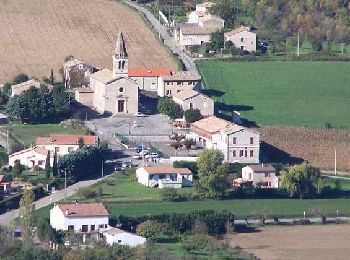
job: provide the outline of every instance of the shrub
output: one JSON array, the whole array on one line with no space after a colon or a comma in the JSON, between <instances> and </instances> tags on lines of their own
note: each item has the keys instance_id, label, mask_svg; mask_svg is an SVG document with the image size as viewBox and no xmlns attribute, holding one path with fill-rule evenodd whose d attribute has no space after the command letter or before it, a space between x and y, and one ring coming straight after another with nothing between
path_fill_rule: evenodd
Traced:
<instances>
[{"instance_id":1,"label":"shrub","mask_svg":"<svg viewBox=\"0 0 350 260\"><path fill-rule=\"evenodd\" d=\"M172 202L176 201L180 201L184 199L185 198L181 196L176 189L177 188L170 187L172 188L165 188L160 190L160 195L162 200L167 201L172 201Z\"/></svg>"},{"instance_id":2,"label":"shrub","mask_svg":"<svg viewBox=\"0 0 350 260\"><path fill-rule=\"evenodd\" d=\"M78 196L81 198L90 199L88 198L93 198L97 196L97 192L94 190L88 187L84 188L81 188L78 192Z\"/></svg>"},{"instance_id":3,"label":"shrub","mask_svg":"<svg viewBox=\"0 0 350 260\"><path fill-rule=\"evenodd\" d=\"M142 223L137 226L136 233L141 236L148 238L152 238L158 235L166 234L167 232L167 227L165 224L157 222L158 221L148 220Z\"/></svg>"}]
</instances>

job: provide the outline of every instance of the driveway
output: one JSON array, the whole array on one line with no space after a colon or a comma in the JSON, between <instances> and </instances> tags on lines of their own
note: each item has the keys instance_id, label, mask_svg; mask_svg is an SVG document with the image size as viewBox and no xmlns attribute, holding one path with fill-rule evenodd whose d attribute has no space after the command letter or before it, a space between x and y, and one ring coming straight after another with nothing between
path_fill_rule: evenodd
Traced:
<instances>
[{"instance_id":1,"label":"driveway","mask_svg":"<svg viewBox=\"0 0 350 260\"><path fill-rule=\"evenodd\" d=\"M198 73L195 63L193 61L187 54L183 52L183 47L177 44L174 37L170 37L167 32L169 28L165 26L158 22L158 21L150 11L134 2L129 1L127 0L123 0L124 3L136 9L142 14L143 14L148 21L160 35L163 40L164 44L168 46L171 50L172 52L177 54L180 59L182 60L185 65L187 70L192 71Z\"/></svg>"},{"instance_id":2,"label":"driveway","mask_svg":"<svg viewBox=\"0 0 350 260\"><path fill-rule=\"evenodd\" d=\"M46 206L50 205L50 204L61 200L65 198L65 195L69 196L73 195L79 191L79 189L92 185L103 179L103 178L100 178L95 180L81 181L72 185L68 187L66 192L65 189L58 191L55 192L49 196L47 196L33 203L35 205L35 209L39 209ZM20 216L20 209L16 209L0 215L0 225L10 225L12 220L16 219L15 218ZM105 176L104 178L105 178L109 176Z\"/></svg>"}]
</instances>

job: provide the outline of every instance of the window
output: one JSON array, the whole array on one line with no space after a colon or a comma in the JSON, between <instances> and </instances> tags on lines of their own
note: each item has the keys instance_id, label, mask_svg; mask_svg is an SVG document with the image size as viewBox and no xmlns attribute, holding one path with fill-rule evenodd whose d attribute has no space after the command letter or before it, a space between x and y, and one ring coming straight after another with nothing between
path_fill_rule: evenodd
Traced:
<instances>
[{"instance_id":1,"label":"window","mask_svg":"<svg viewBox=\"0 0 350 260\"><path fill-rule=\"evenodd\" d=\"M265 178L270 177L270 173L265 173Z\"/></svg>"},{"instance_id":2,"label":"window","mask_svg":"<svg viewBox=\"0 0 350 260\"><path fill-rule=\"evenodd\" d=\"M177 93L181 92L181 90L177 90Z\"/></svg>"},{"instance_id":3,"label":"window","mask_svg":"<svg viewBox=\"0 0 350 260\"><path fill-rule=\"evenodd\" d=\"M245 157L247 157L247 150L245 150Z\"/></svg>"},{"instance_id":4,"label":"window","mask_svg":"<svg viewBox=\"0 0 350 260\"><path fill-rule=\"evenodd\" d=\"M82 225L81 231L84 232L88 232L88 225Z\"/></svg>"},{"instance_id":5,"label":"window","mask_svg":"<svg viewBox=\"0 0 350 260\"><path fill-rule=\"evenodd\" d=\"M252 137L250 137L250 144L254 144L254 138Z\"/></svg>"},{"instance_id":6,"label":"window","mask_svg":"<svg viewBox=\"0 0 350 260\"><path fill-rule=\"evenodd\" d=\"M70 231L74 231L74 225L68 225L68 230Z\"/></svg>"},{"instance_id":7,"label":"window","mask_svg":"<svg viewBox=\"0 0 350 260\"><path fill-rule=\"evenodd\" d=\"M232 152L232 156L235 157L236 157L236 151L234 149Z\"/></svg>"},{"instance_id":8,"label":"window","mask_svg":"<svg viewBox=\"0 0 350 260\"><path fill-rule=\"evenodd\" d=\"M177 85L181 85L181 82L177 82Z\"/></svg>"},{"instance_id":9,"label":"window","mask_svg":"<svg viewBox=\"0 0 350 260\"><path fill-rule=\"evenodd\" d=\"M121 240L116 241L119 243L121 243Z\"/></svg>"},{"instance_id":10,"label":"window","mask_svg":"<svg viewBox=\"0 0 350 260\"><path fill-rule=\"evenodd\" d=\"M192 102L190 103L189 104L190 109L193 109L193 103Z\"/></svg>"},{"instance_id":11,"label":"window","mask_svg":"<svg viewBox=\"0 0 350 260\"><path fill-rule=\"evenodd\" d=\"M240 49L243 50L244 50L244 46L241 46Z\"/></svg>"},{"instance_id":12,"label":"window","mask_svg":"<svg viewBox=\"0 0 350 260\"><path fill-rule=\"evenodd\" d=\"M104 224L100 224L99 226L98 224L98 228L102 228L103 229L104 228Z\"/></svg>"},{"instance_id":13,"label":"window","mask_svg":"<svg viewBox=\"0 0 350 260\"><path fill-rule=\"evenodd\" d=\"M122 87L120 87L119 90L120 93L123 93L124 92L124 88Z\"/></svg>"},{"instance_id":14,"label":"window","mask_svg":"<svg viewBox=\"0 0 350 260\"><path fill-rule=\"evenodd\" d=\"M38 165L43 165L44 161L40 160L39 162L38 160Z\"/></svg>"},{"instance_id":15,"label":"window","mask_svg":"<svg viewBox=\"0 0 350 260\"><path fill-rule=\"evenodd\" d=\"M244 38L242 36L240 39L241 42L244 42Z\"/></svg>"},{"instance_id":16,"label":"window","mask_svg":"<svg viewBox=\"0 0 350 260\"><path fill-rule=\"evenodd\" d=\"M90 227L90 231L95 231L95 225L91 225Z\"/></svg>"},{"instance_id":17,"label":"window","mask_svg":"<svg viewBox=\"0 0 350 260\"><path fill-rule=\"evenodd\" d=\"M234 144L236 144L237 141L236 137L233 137L232 142Z\"/></svg>"},{"instance_id":18,"label":"window","mask_svg":"<svg viewBox=\"0 0 350 260\"><path fill-rule=\"evenodd\" d=\"M107 224L105 224L105 228L107 228Z\"/></svg>"},{"instance_id":19,"label":"window","mask_svg":"<svg viewBox=\"0 0 350 260\"><path fill-rule=\"evenodd\" d=\"M83 68L83 64L79 64L79 69L82 70Z\"/></svg>"},{"instance_id":20,"label":"window","mask_svg":"<svg viewBox=\"0 0 350 260\"><path fill-rule=\"evenodd\" d=\"M55 153L59 154L58 153L60 152L60 148L59 147L55 147Z\"/></svg>"},{"instance_id":21,"label":"window","mask_svg":"<svg viewBox=\"0 0 350 260\"><path fill-rule=\"evenodd\" d=\"M243 157L244 151L242 150L240 150L240 157Z\"/></svg>"},{"instance_id":22,"label":"window","mask_svg":"<svg viewBox=\"0 0 350 260\"><path fill-rule=\"evenodd\" d=\"M166 82L166 85L170 85L170 82Z\"/></svg>"},{"instance_id":23,"label":"window","mask_svg":"<svg viewBox=\"0 0 350 260\"><path fill-rule=\"evenodd\" d=\"M159 174L159 179L165 179L166 177L166 175L164 174Z\"/></svg>"},{"instance_id":24,"label":"window","mask_svg":"<svg viewBox=\"0 0 350 260\"><path fill-rule=\"evenodd\" d=\"M69 153L73 151L74 151L74 147L68 147L68 151Z\"/></svg>"},{"instance_id":25,"label":"window","mask_svg":"<svg viewBox=\"0 0 350 260\"><path fill-rule=\"evenodd\" d=\"M250 150L250 157L254 157L254 151L252 150Z\"/></svg>"}]
</instances>

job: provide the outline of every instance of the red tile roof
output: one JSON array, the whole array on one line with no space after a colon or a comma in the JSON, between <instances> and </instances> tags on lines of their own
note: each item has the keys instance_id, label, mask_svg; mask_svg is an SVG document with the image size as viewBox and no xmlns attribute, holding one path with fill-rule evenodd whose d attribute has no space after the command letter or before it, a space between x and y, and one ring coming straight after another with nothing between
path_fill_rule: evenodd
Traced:
<instances>
[{"instance_id":1,"label":"red tile roof","mask_svg":"<svg viewBox=\"0 0 350 260\"><path fill-rule=\"evenodd\" d=\"M167 76L171 75L171 70L170 70L166 68L153 68L149 69L143 68L129 68L128 71L128 76L131 77L154 77Z\"/></svg>"},{"instance_id":2,"label":"red tile roof","mask_svg":"<svg viewBox=\"0 0 350 260\"><path fill-rule=\"evenodd\" d=\"M190 175L193 173L187 168L175 168L171 166L165 165L163 166L144 167L143 167L150 175L159 174L172 174L176 173L182 175Z\"/></svg>"},{"instance_id":3,"label":"red tile roof","mask_svg":"<svg viewBox=\"0 0 350 260\"><path fill-rule=\"evenodd\" d=\"M244 31L248 31L248 32L250 31L249 28L242 26L240 27L225 33L225 36L229 36L228 37Z\"/></svg>"},{"instance_id":4,"label":"red tile roof","mask_svg":"<svg viewBox=\"0 0 350 260\"><path fill-rule=\"evenodd\" d=\"M98 143L98 136L82 135L67 135L53 134L48 137L37 137L36 142L37 145L47 145L51 144L64 145L69 145L78 144L78 139L82 138L84 142L84 144L89 145L97 145Z\"/></svg>"},{"instance_id":5,"label":"red tile roof","mask_svg":"<svg viewBox=\"0 0 350 260\"><path fill-rule=\"evenodd\" d=\"M66 217L80 217L99 216L109 216L109 214L107 210L102 203L70 203L68 204L59 204L58 206L62 212Z\"/></svg>"}]
</instances>

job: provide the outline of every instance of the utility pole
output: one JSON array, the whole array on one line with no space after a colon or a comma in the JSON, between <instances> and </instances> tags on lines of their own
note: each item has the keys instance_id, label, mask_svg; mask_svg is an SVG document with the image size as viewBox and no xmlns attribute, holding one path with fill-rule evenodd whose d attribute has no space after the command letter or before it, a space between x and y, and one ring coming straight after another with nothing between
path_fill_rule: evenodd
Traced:
<instances>
[{"instance_id":1,"label":"utility pole","mask_svg":"<svg viewBox=\"0 0 350 260\"><path fill-rule=\"evenodd\" d=\"M160 16L160 0L157 1L158 5L158 16L159 30L159 34L158 35L160 40L161 36L161 32L160 34L161 29Z\"/></svg>"},{"instance_id":2,"label":"utility pole","mask_svg":"<svg viewBox=\"0 0 350 260\"><path fill-rule=\"evenodd\" d=\"M9 130L10 129L6 128L6 146L7 154L11 153L8 151L10 150L9 147Z\"/></svg>"},{"instance_id":3,"label":"utility pole","mask_svg":"<svg viewBox=\"0 0 350 260\"><path fill-rule=\"evenodd\" d=\"M67 198L67 174L66 167L64 171L65 177L65 201Z\"/></svg>"},{"instance_id":4,"label":"utility pole","mask_svg":"<svg viewBox=\"0 0 350 260\"><path fill-rule=\"evenodd\" d=\"M336 148L335 151L335 159L334 168L335 166L334 172L336 176L337 174L337 157Z\"/></svg>"},{"instance_id":5,"label":"utility pole","mask_svg":"<svg viewBox=\"0 0 350 260\"><path fill-rule=\"evenodd\" d=\"M101 175L102 179L104 176L104 163L102 159Z\"/></svg>"},{"instance_id":6,"label":"utility pole","mask_svg":"<svg viewBox=\"0 0 350 260\"><path fill-rule=\"evenodd\" d=\"M297 57L301 56L300 55L300 40L299 33L298 31L297 40Z\"/></svg>"}]
</instances>

